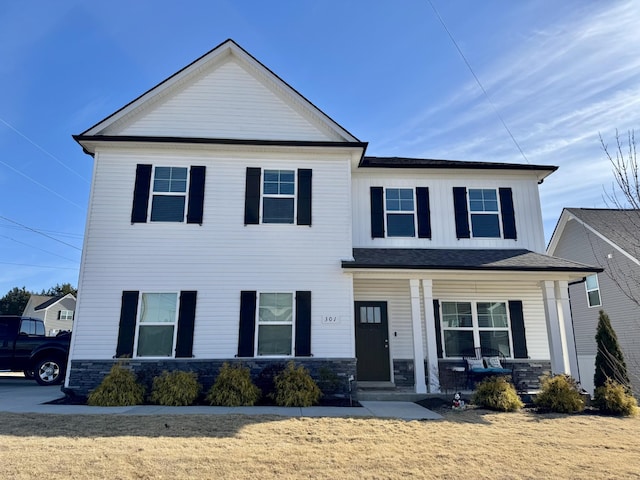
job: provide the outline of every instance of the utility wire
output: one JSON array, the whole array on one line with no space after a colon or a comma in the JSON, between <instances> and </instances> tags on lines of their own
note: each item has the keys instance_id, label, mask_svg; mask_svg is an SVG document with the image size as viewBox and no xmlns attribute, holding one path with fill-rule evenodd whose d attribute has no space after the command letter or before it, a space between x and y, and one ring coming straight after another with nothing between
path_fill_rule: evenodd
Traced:
<instances>
[{"instance_id":1,"label":"utility wire","mask_svg":"<svg viewBox=\"0 0 640 480\"><path fill-rule=\"evenodd\" d=\"M6 265L23 266L27 267L44 268L48 268L60 270L77 270L77 268L69 267L61 267L55 266L39 265L27 264L8 262L0 262L0 264Z\"/></svg>"},{"instance_id":2,"label":"utility wire","mask_svg":"<svg viewBox=\"0 0 640 480\"><path fill-rule=\"evenodd\" d=\"M83 239L83 234L56 231L43 229L36 229L45 233L52 234L58 236L71 238L76 239ZM5 224L0 226L3 228L15 230L22 230L22 227L14 225L9 225Z\"/></svg>"},{"instance_id":3,"label":"utility wire","mask_svg":"<svg viewBox=\"0 0 640 480\"><path fill-rule=\"evenodd\" d=\"M11 237L6 236L4 235L0 235L0 238L4 238L33 249L39 250L48 254L53 255L58 257L75 263L79 263L78 260L71 259L62 255L46 250L36 246L25 243Z\"/></svg>"},{"instance_id":4,"label":"utility wire","mask_svg":"<svg viewBox=\"0 0 640 480\"><path fill-rule=\"evenodd\" d=\"M494 112L499 119L515 145L526 162L530 163L528 159L517 141L493 102L465 56L436 8L431 0L427 0L450 39L480 88Z\"/></svg>"},{"instance_id":5,"label":"utility wire","mask_svg":"<svg viewBox=\"0 0 640 480\"><path fill-rule=\"evenodd\" d=\"M34 141L32 140L12 125L0 117L0 122L12 130L17 134L26 140L30 143L35 147L54 160L68 170L88 184L91 182L76 171L67 165L58 158L46 150Z\"/></svg>"},{"instance_id":6,"label":"utility wire","mask_svg":"<svg viewBox=\"0 0 640 480\"><path fill-rule=\"evenodd\" d=\"M0 215L0 219L2 219L12 223L18 225L23 228L43 236L62 244L70 247L76 250L81 251L82 249L69 243L65 242L47 234L43 232L28 226L22 224L14 220L8 218L4 216Z\"/></svg>"}]
</instances>

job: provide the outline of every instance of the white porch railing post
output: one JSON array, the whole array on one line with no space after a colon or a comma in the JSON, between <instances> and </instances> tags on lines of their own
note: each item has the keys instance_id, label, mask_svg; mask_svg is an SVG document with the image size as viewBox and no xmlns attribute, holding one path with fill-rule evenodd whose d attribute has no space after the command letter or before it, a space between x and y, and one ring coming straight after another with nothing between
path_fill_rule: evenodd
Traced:
<instances>
[{"instance_id":1,"label":"white porch railing post","mask_svg":"<svg viewBox=\"0 0 640 480\"><path fill-rule=\"evenodd\" d=\"M555 293L555 286L553 281L542 281L540 285L542 290L547 330L551 360L551 369L553 374L560 374L569 373L565 360L566 351L563 326L561 325Z\"/></svg>"},{"instance_id":2,"label":"white porch railing post","mask_svg":"<svg viewBox=\"0 0 640 480\"><path fill-rule=\"evenodd\" d=\"M425 378L424 357L423 337L422 336L421 319L419 279L410 279L410 291L411 301L412 323L413 334L414 366L415 388L415 393L427 393Z\"/></svg>"}]
</instances>

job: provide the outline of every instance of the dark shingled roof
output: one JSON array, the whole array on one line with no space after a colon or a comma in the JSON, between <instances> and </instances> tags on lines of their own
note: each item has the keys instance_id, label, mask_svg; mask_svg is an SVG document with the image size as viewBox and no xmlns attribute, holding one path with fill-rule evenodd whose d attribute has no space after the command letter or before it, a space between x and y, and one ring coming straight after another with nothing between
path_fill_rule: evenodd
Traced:
<instances>
[{"instance_id":1,"label":"dark shingled roof","mask_svg":"<svg viewBox=\"0 0 640 480\"><path fill-rule=\"evenodd\" d=\"M594 229L622 249L634 257L638 258L640 251L640 210L634 209L599 209L577 208L566 208L566 210L580 220Z\"/></svg>"},{"instance_id":2,"label":"dark shingled roof","mask_svg":"<svg viewBox=\"0 0 640 480\"><path fill-rule=\"evenodd\" d=\"M365 156L360 162L359 167L370 168L405 168L438 169L473 169L496 170L515 170L548 171L550 174L559 168L556 166L521 164L511 163L481 162L448 160L428 159L397 157L381 157Z\"/></svg>"},{"instance_id":3,"label":"dark shingled roof","mask_svg":"<svg viewBox=\"0 0 640 480\"><path fill-rule=\"evenodd\" d=\"M52 298L41 304L37 306L36 306L34 310L39 310L44 309L52 305L64 297L65 296L58 296Z\"/></svg>"},{"instance_id":4,"label":"dark shingled roof","mask_svg":"<svg viewBox=\"0 0 640 480\"><path fill-rule=\"evenodd\" d=\"M499 249L435 249L375 248L353 248L354 261L342 261L342 268L420 269L442 270L533 271L580 272L590 273L604 271L600 268L586 265L568 260L532 252L524 249L515 250Z\"/></svg>"}]
</instances>

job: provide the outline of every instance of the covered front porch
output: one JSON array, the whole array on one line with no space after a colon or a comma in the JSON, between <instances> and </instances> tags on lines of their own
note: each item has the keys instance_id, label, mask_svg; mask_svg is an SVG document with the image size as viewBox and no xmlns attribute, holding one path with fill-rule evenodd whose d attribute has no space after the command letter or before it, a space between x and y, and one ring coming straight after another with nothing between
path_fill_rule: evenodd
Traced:
<instances>
[{"instance_id":1,"label":"covered front porch","mask_svg":"<svg viewBox=\"0 0 640 480\"><path fill-rule=\"evenodd\" d=\"M498 250L487 256L487 251L457 251L427 250L376 249L377 257L371 249L355 249L353 262L343 262L344 270L352 275L355 307L355 329L358 382L366 386L367 382L386 382L389 386L416 394L439 393L468 388L462 352L470 348L489 347L500 350L502 359L514 372L514 382L519 389L531 389L543 373L566 373L579 378L568 298L568 283L594 270L590 267L526 251Z\"/></svg>"}]
</instances>

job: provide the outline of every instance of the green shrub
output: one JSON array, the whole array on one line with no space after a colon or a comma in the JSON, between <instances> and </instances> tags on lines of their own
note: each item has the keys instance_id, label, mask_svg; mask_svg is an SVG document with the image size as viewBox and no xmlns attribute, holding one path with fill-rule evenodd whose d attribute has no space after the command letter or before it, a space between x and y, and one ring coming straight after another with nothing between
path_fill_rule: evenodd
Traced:
<instances>
[{"instance_id":1,"label":"green shrub","mask_svg":"<svg viewBox=\"0 0 640 480\"><path fill-rule=\"evenodd\" d=\"M580 389L577 383L571 376L562 374L543 378L541 384L541 391L535 398L534 402L540 411L563 413L574 413L583 411L585 407L584 402L580 393Z\"/></svg>"},{"instance_id":2,"label":"green shrub","mask_svg":"<svg viewBox=\"0 0 640 480\"><path fill-rule=\"evenodd\" d=\"M197 379L197 375L193 372L179 371L172 371L174 372L163 371L161 375L153 379L153 385L150 399L154 403L167 406L186 406L194 404L200 394L202 387Z\"/></svg>"},{"instance_id":3,"label":"green shrub","mask_svg":"<svg viewBox=\"0 0 640 480\"><path fill-rule=\"evenodd\" d=\"M274 379L275 387L275 392L272 396L278 406L303 407L308 407L318 402L322 394L320 389L310 375L308 371L301 365L296 368L294 362L290 361L284 370L279 373Z\"/></svg>"},{"instance_id":4,"label":"green shrub","mask_svg":"<svg viewBox=\"0 0 640 480\"><path fill-rule=\"evenodd\" d=\"M134 373L118 364L115 364L104 378L99 386L89 394L88 401L88 405L95 406L126 406L142 404L144 400L144 389L141 385L137 383Z\"/></svg>"},{"instance_id":5,"label":"green shrub","mask_svg":"<svg viewBox=\"0 0 640 480\"><path fill-rule=\"evenodd\" d=\"M261 395L260 389L254 385L251 379L249 369L240 365L231 366L226 361L220 369L219 375L207 395L206 400L210 405L223 406L252 406L257 402Z\"/></svg>"},{"instance_id":6,"label":"green shrub","mask_svg":"<svg viewBox=\"0 0 640 480\"><path fill-rule=\"evenodd\" d=\"M624 386L610 379L607 379L604 386L597 387L594 394L594 405L603 413L621 416L634 416L637 412L638 408L636 400Z\"/></svg>"},{"instance_id":7,"label":"green shrub","mask_svg":"<svg viewBox=\"0 0 640 480\"><path fill-rule=\"evenodd\" d=\"M509 411L515 411L523 407L524 405L517 393L514 386L504 377L500 376L492 376L485 379L477 385L472 401L475 404L489 409L508 412Z\"/></svg>"}]
</instances>

